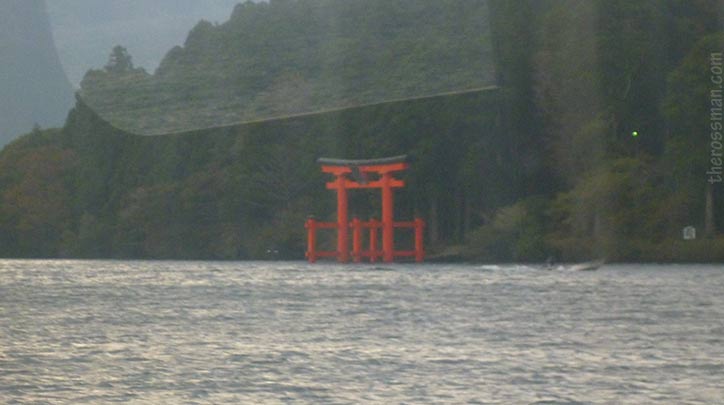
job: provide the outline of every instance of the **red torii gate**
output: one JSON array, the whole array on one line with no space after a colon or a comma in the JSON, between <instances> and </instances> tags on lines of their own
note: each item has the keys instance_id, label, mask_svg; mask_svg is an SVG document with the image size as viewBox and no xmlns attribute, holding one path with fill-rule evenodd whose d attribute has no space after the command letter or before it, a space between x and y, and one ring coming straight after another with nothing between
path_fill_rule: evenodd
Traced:
<instances>
[{"instance_id":1,"label":"red torii gate","mask_svg":"<svg viewBox=\"0 0 724 405\"><path fill-rule=\"evenodd\" d=\"M312 218L308 219L305 225L308 235L308 248L306 254L309 262L313 263L320 257L336 257L339 262L346 263L350 260L349 239L349 230L352 229L352 257L355 262L360 262L364 256L374 263L381 256L384 262L392 262L397 257L414 257L418 263L424 260L423 237L424 220L417 218L413 221L401 222L394 222L394 200L393 189L404 187L404 181L393 177L393 173L410 168L405 155L388 158L361 160L350 160L321 158L317 160L322 166L322 172L334 175L336 180L327 183L326 188L337 191L337 222L320 222ZM373 219L365 222L355 218L350 223L348 215L348 189L380 188L382 199L382 222ZM337 252L316 251L316 233L317 229L337 229ZM394 228L413 228L415 232L415 250L398 251L394 249ZM369 245L367 250L362 249L362 229L369 229ZM380 228L382 229L382 251L377 249L377 235Z\"/></svg>"}]
</instances>

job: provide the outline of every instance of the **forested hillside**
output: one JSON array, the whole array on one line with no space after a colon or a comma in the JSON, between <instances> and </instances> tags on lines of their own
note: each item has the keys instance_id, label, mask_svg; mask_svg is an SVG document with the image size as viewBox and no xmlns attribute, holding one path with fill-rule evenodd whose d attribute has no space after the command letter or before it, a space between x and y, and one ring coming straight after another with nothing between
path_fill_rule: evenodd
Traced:
<instances>
[{"instance_id":1,"label":"forested hillside","mask_svg":"<svg viewBox=\"0 0 724 405\"><path fill-rule=\"evenodd\" d=\"M487 1L429 0L326 0L280 1L238 4L227 23L216 25L203 20L192 29L184 45L170 50L154 74L134 68L129 56L118 48L109 69L91 70L82 81L82 95L87 104L117 127L139 134L163 134L315 112L484 87L493 84L493 58L491 51Z\"/></svg>"},{"instance_id":2,"label":"forested hillside","mask_svg":"<svg viewBox=\"0 0 724 405\"><path fill-rule=\"evenodd\" d=\"M265 258L267 250L278 250L283 258L304 257L304 221L309 214L326 219L334 216L334 195L323 188L326 180L315 161L318 156L362 157L406 153L419 157L409 178L411 188L398 196L398 215L411 217L414 212L430 218L432 236L444 242L462 241L465 227L471 227L471 218L442 215L435 221L433 213L455 212L466 200L493 207L514 199L511 193L483 193L487 189L503 189L507 183L503 145L494 149L485 146L506 140L480 135L481 130L493 129L495 105L487 94L474 94L452 99L444 97L257 124L160 137L140 137L115 130L79 101L64 129L33 133L7 147L0 158L0 187L3 191L1 254L11 256L151 257L158 258ZM376 213L379 196L361 194L352 196L353 212L366 216ZM480 170L495 175L477 176ZM438 168L438 161L448 161Z\"/></svg>"},{"instance_id":3,"label":"forested hillside","mask_svg":"<svg viewBox=\"0 0 724 405\"><path fill-rule=\"evenodd\" d=\"M494 68L477 78L498 87L482 91L390 102L291 118L150 137L125 132L108 124L93 107L137 97L128 93L94 99L85 92L62 129L32 132L0 152L0 253L4 256L42 257L237 258L303 258L305 218L309 215L330 219L334 214L334 198L315 162L316 157L365 158L410 153L414 158L406 189L398 194L398 217L422 216L428 221L427 242L434 257L492 261L580 260L595 257L634 261L711 261L724 259L722 186L708 175L721 148L721 126L713 115L716 55L724 51L724 34L719 16L723 1L585 1L493 0L486 9ZM106 69L90 72L87 78L100 88L117 88L118 77L130 80L168 80L183 89L200 83L172 82L173 77L192 70L217 71L197 54L215 44L237 44L226 63L241 65L257 54L247 49L253 43L223 32L254 32L260 44L277 34L284 38L309 39L299 25L288 24L303 8L348 2L291 0L237 6L230 21L217 27L202 22L190 34L185 47L172 50L154 76L133 67L122 48L116 48ZM316 92L330 83L290 49L288 53L268 44L275 54L264 61L270 70L277 59L289 70L238 88L251 88L244 98L274 91L276 80L298 72ZM364 62L330 68L337 76L345 72L346 96L378 89L376 85L419 83L416 69L408 72L374 69L375 84L368 87L354 80ZM352 195L352 211L363 217L379 215L378 196L359 192ZM354 20L370 36L382 29L374 18ZM698 240L683 242L680 230L689 224L698 228ZM422 2L389 1L391 7L409 7L424 13ZM285 91L274 97L294 103L305 98ZM255 27L253 13L267 13L262 27ZM438 38L443 50L455 37ZM450 2L434 2L449 12ZM430 59L409 57L426 66ZM336 51L356 53L352 50L340 45ZM356 45L376 42L357 38Z\"/></svg>"}]
</instances>

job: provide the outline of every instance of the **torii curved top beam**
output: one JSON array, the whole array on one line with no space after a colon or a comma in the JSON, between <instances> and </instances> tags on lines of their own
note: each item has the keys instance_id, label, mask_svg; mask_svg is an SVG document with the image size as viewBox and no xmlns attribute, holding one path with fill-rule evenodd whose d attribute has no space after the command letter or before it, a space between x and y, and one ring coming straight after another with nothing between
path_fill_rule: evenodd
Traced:
<instances>
[{"instance_id":1,"label":"torii curved top beam","mask_svg":"<svg viewBox=\"0 0 724 405\"><path fill-rule=\"evenodd\" d=\"M391 157L372 159L366 159L354 160L330 158L318 158L316 163L329 166L344 166L348 167L357 166L372 166L407 162L409 156L405 155L399 155Z\"/></svg>"}]
</instances>

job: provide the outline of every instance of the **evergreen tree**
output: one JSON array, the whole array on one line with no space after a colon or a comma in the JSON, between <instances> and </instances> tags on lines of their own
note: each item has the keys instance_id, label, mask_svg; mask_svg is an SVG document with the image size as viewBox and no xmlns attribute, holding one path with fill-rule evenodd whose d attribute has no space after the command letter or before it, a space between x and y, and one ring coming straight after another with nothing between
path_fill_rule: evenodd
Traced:
<instances>
[{"instance_id":1,"label":"evergreen tree","mask_svg":"<svg viewBox=\"0 0 724 405\"><path fill-rule=\"evenodd\" d=\"M119 45L118 45L113 48L109 57L108 63L104 67L107 72L114 74L120 74L132 72L134 68L131 55L128 53L127 49Z\"/></svg>"}]
</instances>

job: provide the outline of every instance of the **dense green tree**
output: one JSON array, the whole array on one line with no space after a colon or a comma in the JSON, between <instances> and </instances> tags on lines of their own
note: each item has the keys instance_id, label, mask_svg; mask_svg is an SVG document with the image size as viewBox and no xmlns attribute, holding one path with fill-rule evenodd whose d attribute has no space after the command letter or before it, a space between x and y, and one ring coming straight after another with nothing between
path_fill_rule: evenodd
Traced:
<instances>
[{"instance_id":1,"label":"dense green tree","mask_svg":"<svg viewBox=\"0 0 724 405\"><path fill-rule=\"evenodd\" d=\"M127 73L133 70L134 68L131 55L128 53L127 49L119 45L118 45L113 48L109 58L108 62L105 66L105 70L110 73L116 74L120 74Z\"/></svg>"},{"instance_id":2,"label":"dense green tree","mask_svg":"<svg viewBox=\"0 0 724 405\"><path fill-rule=\"evenodd\" d=\"M677 199L690 212L682 226L688 223L702 225L708 236L713 236L716 227L715 212L721 212L723 208L720 203L715 207L723 195L716 181L708 181L713 177L707 174L714 165L711 159L718 159L721 149L716 147L721 140L721 127L721 117L717 120L717 110L721 115L721 106L717 104L717 98L721 102L721 91L713 80L718 80L712 70L718 55L724 54L724 33L710 35L701 39L670 75L669 80L669 90L663 109L670 123L670 130L666 145L666 151L662 163L669 175L668 185L673 192L682 193L688 197Z\"/></svg>"}]
</instances>

